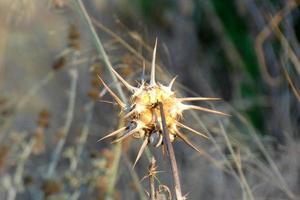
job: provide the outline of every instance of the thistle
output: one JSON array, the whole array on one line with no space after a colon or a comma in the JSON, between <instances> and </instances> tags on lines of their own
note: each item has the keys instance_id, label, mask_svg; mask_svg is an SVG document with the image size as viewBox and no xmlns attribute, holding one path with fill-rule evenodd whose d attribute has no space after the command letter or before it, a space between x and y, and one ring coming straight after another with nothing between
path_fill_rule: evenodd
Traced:
<instances>
[{"instance_id":1,"label":"thistle","mask_svg":"<svg viewBox=\"0 0 300 200\"><path fill-rule=\"evenodd\" d=\"M105 136L98 141L100 141L104 139L116 136L123 133L112 142L114 143L118 143L131 136L138 139L142 139L143 141L135 161L134 167L148 144L158 147L162 145L163 141L162 126L162 121L159 108L158 108L157 103L162 103L165 113L166 124L168 129L170 140L172 142L178 137L191 147L197 151L200 152L180 130L181 128L186 129L195 134L203 137L208 138L205 134L199 132L181 123L183 112L187 110L197 110L222 115L228 115L222 112L194 105L185 104L185 102L211 100L220 100L220 98L198 97L178 98L172 88L176 78L175 76L167 86L156 82L155 75L155 65L157 44L157 40L156 40L153 52L150 81L148 84L143 79L139 87L135 87L131 85L125 80L112 68L111 69L121 83L132 93L129 104L125 104L105 83L99 75L98 77L106 89L114 99L121 109L121 112L125 113L124 117L127 125Z\"/></svg>"}]
</instances>

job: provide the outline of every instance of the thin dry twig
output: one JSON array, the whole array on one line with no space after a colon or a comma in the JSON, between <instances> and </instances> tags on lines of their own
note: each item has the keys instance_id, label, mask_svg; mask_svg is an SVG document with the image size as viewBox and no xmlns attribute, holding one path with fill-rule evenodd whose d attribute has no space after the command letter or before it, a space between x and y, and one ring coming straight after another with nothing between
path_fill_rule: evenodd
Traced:
<instances>
[{"instance_id":1,"label":"thin dry twig","mask_svg":"<svg viewBox=\"0 0 300 200\"><path fill-rule=\"evenodd\" d=\"M90 126L92 120L94 107L95 105L94 101L90 101L92 102L87 103L85 107L87 115L86 118L82 131L81 135L80 135L78 147L76 149L76 154L74 162L70 167L71 171L75 171L77 168L80 158L81 154L82 154L84 147L85 144L88 137Z\"/></svg>"},{"instance_id":2,"label":"thin dry twig","mask_svg":"<svg viewBox=\"0 0 300 200\"><path fill-rule=\"evenodd\" d=\"M277 36L280 40L282 44L286 49L287 53L287 55L293 64L298 74L300 74L300 64L299 60L294 52L291 47L288 41L283 34L278 26L274 25L274 27L271 27L274 29ZM300 102L300 94L297 89L287 71L285 68L284 63L282 63L282 67L284 76L288 82L292 90L292 91L299 102Z\"/></svg>"},{"instance_id":3,"label":"thin dry twig","mask_svg":"<svg viewBox=\"0 0 300 200\"><path fill-rule=\"evenodd\" d=\"M255 132L255 131L251 125L249 125L249 122L240 114L236 112L236 115L242 123L244 123L248 129L251 136L255 142L266 159L275 175L277 176L277 180L282 184L279 185L282 185L282 190L286 192L287 196L291 199L296 199L295 195L294 194L290 189L287 184L279 170L276 164L269 154L269 153Z\"/></svg>"},{"instance_id":4,"label":"thin dry twig","mask_svg":"<svg viewBox=\"0 0 300 200\"><path fill-rule=\"evenodd\" d=\"M292 81L286 69L283 67L283 70L285 77L287 80L295 96L300 103L300 94Z\"/></svg>"},{"instance_id":5,"label":"thin dry twig","mask_svg":"<svg viewBox=\"0 0 300 200\"><path fill-rule=\"evenodd\" d=\"M154 157L152 157L149 169L149 177L150 193L150 198L151 200L155 200L155 181L154 183L155 178L155 174L152 174L153 171L156 171L156 161Z\"/></svg>"},{"instance_id":6,"label":"thin dry twig","mask_svg":"<svg viewBox=\"0 0 300 200\"><path fill-rule=\"evenodd\" d=\"M136 50L128 43L123 39L111 30L105 26L100 22L94 18L92 18L92 21L96 27L97 27L112 37L118 42L126 49L135 56L143 62L144 62L144 65L151 66L151 62L146 59L145 58L141 53ZM138 42L142 44L145 49L150 52L152 51L152 48L145 43L138 35L139 34L131 32L130 35L133 39L138 41ZM156 65L158 71L159 69L159 72L162 72L162 68L157 62ZM134 35L136 36L133 36Z\"/></svg>"},{"instance_id":7,"label":"thin dry twig","mask_svg":"<svg viewBox=\"0 0 300 200\"><path fill-rule=\"evenodd\" d=\"M141 200L147 199L145 197L145 196L143 188L141 184L140 185L140 181L138 175L134 169L133 171L133 166L130 160L129 159L127 154L123 153L123 156L125 163L126 164L132 178L133 182L137 188L138 193Z\"/></svg>"},{"instance_id":8,"label":"thin dry twig","mask_svg":"<svg viewBox=\"0 0 300 200\"><path fill-rule=\"evenodd\" d=\"M258 35L256 39L255 46L256 52L258 59L262 75L264 77L268 84L272 85L270 86L275 86L279 84L281 80L280 81L280 77L273 77L269 74L264 56L264 54L263 45L266 40L272 33L272 27L277 27L283 19L288 13L285 13L285 7L278 12L277 13L263 29ZM292 1L287 4L287 7L291 10L297 7L297 3Z\"/></svg>"},{"instance_id":9,"label":"thin dry twig","mask_svg":"<svg viewBox=\"0 0 300 200\"><path fill-rule=\"evenodd\" d=\"M112 78L115 83L116 81L116 88L123 102L127 102L125 95L118 81L117 82L117 78L114 74L112 70L113 68L111 63L106 53L101 41L96 32L92 23L91 19L88 14L84 5L81 0L77 0L77 3L80 9L79 9L81 14L83 15L85 21L88 25L90 31L92 35L94 40L95 40L96 48L99 53L99 55L103 60L109 71Z\"/></svg>"},{"instance_id":10,"label":"thin dry twig","mask_svg":"<svg viewBox=\"0 0 300 200\"><path fill-rule=\"evenodd\" d=\"M60 157L61 152L66 141L66 138L72 123L74 115L75 100L76 96L76 92L78 76L78 72L76 69L72 69L70 72L71 77L72 79L70 91L69 103L67 113L67 118L62 131L64 135L63 136L59 141L53 153L52 159L49 165L47 173L47 177L51 177L55 171L56 167Z\"/></svg>"},{"instance_id":11,"label":"thin dry twig","mask_svg":"<svg viewBox=\"0 0 300 200\"><path fill-rule=\"evenodd\" d=\"M120 85L113 71L113 68L102 44L102 43L95 30L91 20L88 14L84 5L81 0L76 0L77 4L80 8L78 10L83 17L88 26L88 27L95 42L95 45L100 57L102 58L104 62L107 69L108 69L113 80L116 84L116 88L121 99L126 104L127 100L121 86ZM117 178L117 171L119 167L119 164L121 156L122 143L118 143L120 144L115 145L114 149L115 157L110 173L110 181L108 185L108 188L106 197L109 198L112 196L115 186Z\"/></svg>"},{"instance_id":12,"label":"thin dry twig","mask_svg":"<svg viewBox=\"0 0 300 200\"><path fill-rule=\"evenodd\" d=\"M110 181L107 188L106 195L105 199L110 200L113 195L113 193L115 189L115 185L117 180L118 174L119 165L121 157L122 151L122 143L117 143L119 144L116 144L113 150L114 152L114 159L112 165L112 166L109 173ZM119 127L123 127L124 125L121 121L119 124Z\"/></svg>"},{"instance_id":13,"label":"thin dry twig","mask_svg":"<svg viewBox=\"0 0 300 200\"><path fill-rule=\"evenodd\" d=\"M221 130L221 132L225 140L225 142L229 150L231 155L232 155L233 159L238 170L238 174L239 174L241 180L240 181L242 185L241 184L243 191L244 189L246 193L248 198L246 199L254 200L254 198L250 187L248 183L244 173L241 166L241 163L237 154L234 152L233 147L231 143L223 125L221 121L219 119L218 121L219 125Z\"/></svg>"},{"instance_id":14,"label":"thin dry twig","mask_svg":"<svg viewBox=\"0 0 300 200\"><path fill-rule=\"evenodd\" d=\"M232 66L236 66L244 69L246 65L242 58L241 54L240 53L237 49L234 44L228 36L225 31L225 28L221 20L218 16L214 7L211 1L198 1L203 5L203 9L204 15L205 15L210 19L213 30L217 37L215 37L219 40L225 54Z\"/></svg>"},{"instance_id":15,"label":"thin dry twig","mask_svg":"<svg viewBox=\"0 0 300 200\"><path fill-rule=\"evenodd\" d=\"M32 152L33 147L35 142L35 138L32 138L24 147L23 151L20 156L14 177L14 183L16 186L16 192L24 190L23 189L23 185L22 180L24 171L24 167L26 163L27 161L28 163L28 159Z\"/></svg>"}]
</instances>

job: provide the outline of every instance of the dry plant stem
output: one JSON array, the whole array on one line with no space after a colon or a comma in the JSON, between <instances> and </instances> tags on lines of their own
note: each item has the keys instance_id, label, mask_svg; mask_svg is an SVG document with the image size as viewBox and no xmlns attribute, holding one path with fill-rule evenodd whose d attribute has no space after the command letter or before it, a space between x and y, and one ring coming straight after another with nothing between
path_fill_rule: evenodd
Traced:
<instances>
[{"instance_id":1,"label":"dry plant stem","mask_svg":"<svg viewBox=\"0 0 300 200\"><path fill-rule=\"evenodd\" d=\"M1 38L0 39L0 55L5 55L6 51L6 45L9 40L8 41L9 33L8 29L9 30L8 26L6 26L2 24L2 27L0 31ZM0 90L2 91L3 87L4 88L3 84L5 81L5 69L4 60L4 56L0 56Z\"/></svg>"},{"instance_id":2,"label":"dry plant stem","mask_svg":"<svg viewBox=\"0 0 300 200\"><path fill-rule=\"evenodd\" d=\"M156 200L155 197L155 192L154 177L152 176L149 177L150 191L150 199L152 200Z\"/></svg>"},{"instance_id":3,"label":"dry plant stem","mask_svg":"<svg viewBox=\"0 0 300 200\"><path fill-rule=\"evenodd\" d=\"M234 151L232 145L230 141L223 125L221 121L219 119L218 121L219 125L221 129L221 132L225 140L227 146L229 150L231 155L232 155L233 159L238 170L239 175L240 177L243 190L245 190L246 194L247 194L247 198L245 199L254 200L254 198L250 187L246 179L242 169L241 162L239 158Z\"/></svg>"},{"instance_id":4,"label":"dry plant stem","mask_svg":"<svg viewBox=\"0 0 300 200\"><path fill-rule=\"evenodd\" d=\"M275 163L272 159L271 157L255 132L253 128L246 119L233 108L231 106L231 111L233 112L232 116L237 116L240 121L244 124L245 124L248 129L250 134L254 139L258 146L261 151L266 158L272 169L272 174L268 167L264 167L265 169L266 174L270 174L270 178L274 178L274 174L275 174L276 180L275 182L280 182L276 185L282 185L281 189L287 194L290 199L296 199L295 195L292 192L289 188ZM210 133L205 125L194 111L191 110L190 112L195 120L198 122L213 143L214 145L217 149L220 155L226 164L229 168L232 174L238 182L240 182L239 177L234 170L226 157L222 151L221 148L218 143ZM194 92L190 91L193 95L197 96L198 94ZM186 90L188 88L182 87ZM228 106L230 106L229 103Z\"/></svg>"},{"instance_id":5,"label":"dry plant stem","mask_svg":"<svg viewBox=\"0 0 300 200\"><path fill-rule=\"evenodd\" d=\"M174 187L177 200L183 200L182 192L181 191L181 187L178 169L174 151L172 144L171 144L169 135L168 130L166 124L166 120L165 118L163 104L160 102L158 102L158 105L160 110L162 125L163 138L163 142L165 143L168 155L170 159L169 160L171 165L173 178L174 183Z\"/></svg>"},{"instance_id":6,"label":"dry plant stem","mask_svg":"<svg viewBox=\"0 0 300 200\"><path fill-rule=\"evenodd\" d=\"M233 112L232 116L237 116L240 121L247 127L247 129L257 145L267 160L270 165L272 169L272 171L270 171L268 166L264 167L263 166L263 164L258 166L261 168L264 168L264 173L269 175L272 178L276 177L276 182L278 182L278 186L282 185L281 189L285 192L290 199L296 199L296 197L295 196L286 183L276 164L272 159L262 142L261 142L254 129L250 124L245 117L244 117L238 112L233 108L231 106L231 111ZM209 136L220 153L220 154L226 163L226 164L230 169L232 173L232 174L236 179L236 180L240 182L239 177L233 169L231 165L215 140L210 133L203 122L201 121L199 117L194 111L190 111L193 116L200 124L205 131ZM197 93L191 92L195 95L199 95ZM259 161L257 160L256 164ZM228 106L230 106L229 103Z\"/></svg>"},{"instance_id":7,"label":"dry plant stem","mask_svg":"<svg viewBox=\"0 0 300 200\"><path fill-rule=\"evenodd\" d=\"M102 30L109 35L114 38L129 51L133 54L139 59L144 62L148 65L151 65L151 62L147 61L143 55L137 51L129 44L116 34L108 28L106 27L100 22L93 18L92 19L92 20L96 27L100 28ZM152 48L148 46L143 42L139 38L138 41L136 37L133 37L134 40L137 40L137 42L142 43L145 48L150 52L152 51ZM160 72L162 72L161 67L159 64L156 64L156 66ZM130 35L131 37L131 34Z\"/></svg>"},{"instance_id":8,"label":"dry plant stem","mask_svg":"<svg viewBox=\"0 0 300 200\"><path fill-rule=\"evenodd\" d=\"M223 161L225 164L229 169L230 170L226 170L224 167L220 169L222 170L229 173L230 172L237 181L240 182L240 180L239 176L233 168L230 162L227 158L222 149L218 143L212 135L206 126L202 121L195 111L191 110L188 112L190 112L195 120L199 123L201 127L204 131L209 137L210 141L211 141L221 157L222 157ZM194 92L190 90L184 86L182 85L178 85L183 89L188 91L195 96L200 96L199 94ZM216 161L212 163L216 166L215 167L219 168L219 165L214 163L216 163L219 161Z\"/></svg>"},{"instance_id":9,"label":"dry plant stem","mask_svg":"<svg viewBox=\"0 0 300 200\"><path fill-rule=\"evenodd\" d=\"M133 182L137 188L139 196L141 200L145 200L146 199L143 187L140 182L140 180L135 170L133 170L133 166L132 163L128 157L128 155L124 153L123 152L123 156L125 163L126 164L131 176L133 180Z\"/></svg>"},{"instance_id":10,"label":"dry plant stem","mask_svg":"<svg viewBox=\"0 0 300 200\"><path fill-rule=\"evenodd\" d=\"M204 6L203 11L205 15L209 18L211 22L211 26L217 37L220 41L221 45L226 56L233 66L237 66L242 69L245 69L246 64L245 63L242 58L242 57L232 41L231 40L227 35L225 29L224 25L221 21L221 20L218 16L214 7L212 4L212 1L199 1Z\"/></svg>"},{"instance_id":11,"label":"dry plant stem","mask_svg":"<svg viewBox=\"0 0 300 200\"><path fill-rule=\"evenodd\" d=\"M90 124L92 119L94 107L95 105L94 101L92 101L87 104L86 105L85 107L87 115L86 118L82 131L81 136L80 134L79 142L78 146L76 150L76 157L73 164L72 163L71 168L70 166L71 171L75 171L77 168L80 158L81 155L89 133Z\"/></svg>"},{"instance_id":12,"label":"dry plant stem","mask_svg":"<svg viewBox=\"0 0 300 200\"><path fill-rule=\"evenodd\" d=\"M249 125L249 123L243 116L238 113L236 113L236 115L247 127L251 136L252 136L254 140L263 154L270 165L273 171L277 177L283 188L283 189L286 193L290 199L296 199L295 195L293 193L289 188L281 174L276 164L273 160L269 154L267 150L264 146L255 132L255 131L251 125Z\"/></svg>"},{"instance_id":13,"label":"dry plant stem","mask_svg":"<svg viewBox=\"0 0 300 200\"><path fill-rule=\"evenodd\" d=\"M280 82L280 78L278 77L273 77L269 74L264 56L263 45L266 40L272 33L272 28L274 27L278 27L278 26L282 20L288 13L284 13L284 11L287 7L290 12L292 10L297 7L298 3L291 1L287 4L286 8L280 10L270 21L263 29L258 35L256 39L255 46L256 52L258 59L261 72L265 79L270 85L275 86Z\"/></svg>"},{"instance_id":14,"label":"dry plant stem","mask_svg":"<svg viewBox=\"0 0 300 200\"><path fill-rule=\"evenodd\" d=\"M113 67L112 66L102 44L102 43L95 30L91 20L81 0L76 0L79 6L81 12L85 20L88 25L89 29L90 30L96 45L96 48L99 53L100 56L103 60L106 66L109 71L112 78L115 83L116 81L116 88L123 102L127 102L125 95L117 79L112 70Z\"/></svg>"},{"instance_id":15,"label":"dry plant stem","mask_svg":"<svg viewBox=\"0 0 300 200\"><path fill-rule=\"evenodd\" d=\"M35 140L33 137L29 142L24 148L22 153L21 154L20 159L17 166L14 178L14 182L16 186L18 191L22 191L23 189L23 182L22 184L24 168L26 161L28 161L28 159L32 151L33 145L35 144Z\"/></svg>"},{"instance_id":16,"label":"dry plant stem","mask_svg":"<svg viewBox=\"0 0 300 200\"><path fill-rule=\"evenodd\" d=\"M152 175L149 176L150 193L150 199L152 200L156 200L155 193L155 184L154 179L156 178ZM155 167L155 162L156 162L154 157L152 157L151 163L149 169L150 169Z\"/></svg>"},{"instance_id":17,"label":"dry plant stem","mask_svg":"<svg viewBox=\"0 0 300 200\"><path fill-rule=\"evenodd\" d=\"M76 96L76 92L78 76L78 71L75 69L73 69L69 71L72 79L71 84L69 101L67 113L67 118L62 131L63 135L61 139L59 140L51 159L46 176L47 177L51 177L55 171L56 167L60 157L61 152L66 140L67 135L69 131L71 124L73 120L74 114L75 100Z\"/></svg>"},{"instance_id":18,"label":"dry plant stem","mask_svg":"<svg viewBox=\"0 0 300 200\"><path fill-rule=\"evenodd\" d=\"M93 18L92 17L92 22L99 28L105 32L110 35L114 38L122 45L137 57L142 60L145 58L140 54L131 46L115 33L106 27L100 22Z\"/></svg>"},{"instance_id":19,"label":"dry plant stem","mask_svg":"<svg viewBox=\"0 0 300 200\"><path fill-rule=\"evenodd\" d=\"M288 41L285 37L281 31L279 27L279 23L282 21L283 17L281 17L278 21L277 23L271 23L273 31L275 31L276 35L280 40L282 44L287 51L287 54L290 59L292 62L298 74L300 74L300 63L298 58L297 57L297 56L292 49ZM296 97L299 102L300 100L300 95L292 81L283 64L282 66L284 74L284 75L288 82L291 87L292 91ZM291 3L290 5L289 3L287 7L288 9L290 11L284 14L286 15L292 11L292 9L296 8L297 6L297 4ZM284 10L278 12L278 13L274 18L279 15L279 16L283 15L282 12Z\"/></svg>"},{"instance_id":20,"label":"dry plant stem","mask_svg":"<svg viewBox=\"0 0 300 200\"><path fill-rule=\"evenodd\" d=\"M89 27L96 44L97 49L102 56L106 65L106 66L109 70L114 83L116 83L116 87L119 95L122 101L126 103L128 101L127 100L124 93L122 89L118 83L118 81L115 76L111 69L112 67L107 55L99 38L91 22L91 20L87 13L85 8L81 0L77 0L78 3L81 11L82 12L87 23ZM119 143L115 145L114 152L116 156L115 157L112 168L111 169L111 173L110 180L107 192L106 199L110 199L110 198L113 193L117 177L117 172L119 164L119 161L121 157L121 147L122 143ZM122 44L126 46L126 48L128 48L135 53L137 52L133 49L133 48L128 45L126 45L127 43L122 40L124 42ZM145 151L148 158L150 160L151 153L147 147ZM115 35L114 34L115 37L121 39ZM140 58L140 54L135 54L139 56ZM112 33L111 31L110 34ZM123 126L118 126L121 127Z\"/></svg>"},{"instance_id":21,"label":"dry plant stem","mask_svg":"<svg viewBox=\"0 0 300 200\"><path fill-rule=\"evenodd\" d=\"M222 149L218 143L215 139L210 133L205 125L200 119L198 115L193 111L192 110L190 111L195 120L199 123L201 127L209 137L215 147L226 164L226 165L230 170L231 174L234 176L237 181L241 181L239 179L239 177L233 168L223 152Z\"/></svg>"},{"instance_id":22,"label":"dry plant stem","mask_svg":"<svg viewBox=\"0 0 300 200\"><path fill-rule=\"evenodd\" d=\"M82 15L83 15L84 19L88 26L93 38L95 42L96 48L100 56L103 60L107 69L108 69L113 80L116 84L116 88L121 99L124 103L127 103L127 100L123 91L117 79L112 70L112 65L109 60L107 55L101 42L94 28L90 18L81 0L76 0L76 1L79 6L79 10ZM113 193L117 177L117 173L121 156L122 143L119 143L115 145L114 150L115 157L110 173L110 179L107 192L106 199L110 199Z\"/></svg>"},{"instance_id":23,"label":"dry plant stem","mask_svg":"<svg viewBox=\"0 0 300 200\"><path fill-rule=\"evenodd\" d=\"M106 190L105 200L109 200L113 199L113 193L115 189L115 186L118 174L119 164L121 158L122 150L122 143L119 143L114 146L114 160L112 166L108 175L108 176L110 180L108 184L107 191ZM120 122L119 124L119 128L124 126L123 122Z\"/></svg>"},{"instance_id":24,"label":"dry plant stem","mask_svg":"<svg viewBox=\"0 0 300 200\"><path fill-rule=\"evenodd\" d=\"M16 99L16 104L15 109L16 107L15 113L16 113L26 105L28 105L27 104L31 98L33 96L43 87L52 80L55 74L55 72L51 71L40 81L31 88L23 97L19 98ZM0 141L2 141L6 138L8 129L15 120L16 116L16 114L15 114L7 121L6 122L2 128L2 132L0 135Z\"/></svg>"},{"instance_id":25,"label":"dry plant stem","mask_svg":"<svg viewBox=\"0 0 300 200\"><path fill-rule=\"evenodd\" d=\"M287 79L288 83L290 86L292 90L292 91L299 102L300 102L300 94L297 89L293 83L293 82L290 77L286 69L283 67L283 71L286 79Z\"/></svg>"},{"instance_id":26,"label":"dry plant stem","mask_svg":"<svg viewBox=\"0 0 300 200\"><path fill-rule=\"evenodd\" d=\"M19 159L15 174L12 181L10 182L11 186L8 190L9 195L10 193L12 194L12 198L7 198L10 199L15 199L15 197L19 191L23 191L23 183L22 183L24 168L25 164L32 151L32 148L35 142L35 139L31 139L28 144L27 143L23 150L23 151Z\"/></svg>"},{"instance_id":27,"label":"dry plant stem","mask_svg":"<svg viewBox=\"0 0 300 200\"><path fill-rule=\"evenodd\" d=\"M17 193L15 188L13 184L10 176L8 175L7 174L4 178L4 187L7 191L6 199L9 200L15 200Z\"/></svg>"},{"instance_id":28,"label":"dry plant stem","mask_svg":"<svg viewBox=\"0 0 300 200\"><path fill-rule=\"evenodd\" d=\"M249 165L245 165L245 169L246 168L251 172L257 176L259 178L263 179L267 184L271 184L272 186L277 187L280 189L282 189L281 183L278 180L276 176L274 176L273 171L270 171L270 169L266 164L259 160L255 158L254 159L250 159L245 162L247 162L251 164ZM256 189L252 187L252 191L254 191Z\"/></svg>"},{"instance_id":29,"label":"dry plant stem","mask_svg":"<svg viewBox=\"0 0 300 200\"><path fill-rule=\"evenodd\" d=\"M287 54L289 58L293 64L299 76L300 74L300 63L299 59L293 50L287 39L281 31L279 27L277 26L273 27L277 36L282 44L282 46L286 49L287 53Z\"/></svg>"},{"instance_id":30,"label":"dry plant stem","mask_svg":"<svg viewBox=\"0 0 300 200\"><path fill-rule=\"evenodd\" d=\"M293 51L287 40L283 34L280 30L279 27L275 27L275 32L278 36L282 44L286 50L284 51L287 51L287 55L290 59L294 66L297 71L298 75L300 75L300 63L296 55ZM300 102L300 94L297 89L287 71L284 66L284 63L282 63L282 67L284 75L294 94L298 101Z\"/></svg>"}]
</instances>

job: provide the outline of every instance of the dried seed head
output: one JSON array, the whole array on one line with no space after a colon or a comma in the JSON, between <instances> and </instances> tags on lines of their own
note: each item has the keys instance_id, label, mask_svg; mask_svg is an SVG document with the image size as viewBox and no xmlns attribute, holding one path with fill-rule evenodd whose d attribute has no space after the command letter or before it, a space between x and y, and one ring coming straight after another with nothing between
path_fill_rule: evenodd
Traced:
<instances>
[{"instance_id":1,"label":"dried seed head","mask_svg":"<svg viewBox=\"0 0 300 200\"><path fill-rule=\"evenodd\" d=\"M62 68L66 65L67 60L65 56L61 56L59 57L53 62L52 67L53 70L58 70Z\"/></svg>"},{"instance_id":2,"label":"dried seed head","mask_svg":"<svg viewBox=\"0 0 300 200\"><path fill-rule=\"evenodd\" d=\"M99 99L99 93L98 89L94 88L92 88L87 92L87 96L89 97L94 101L100 100Z\"/></svg>"},{"instance_id":3,"label":"dried seed head","mask_svg":"<svg viewBox=\"0 0 300 200\"><path fill-rule=\"evenodd\" d=\"M153 133L161 133L161 117L160 112L157 106L157 102L162 102L166 113L165 114L167 126L169 129L170 134L176 134L175 129L176 131L176 121L181 119L183 108L183 104L176 98L175 93L168 88L159 84L151 85L145 84L135 92L132 96L131 100L131 104L133 109L130 112L130 116L128 117L128 121L134 120L142 122L144 125L144 130L146 131L146 135L149 136Z\"/></svg>"},{"instance_id":4,"label":"dried seed head","mask_svg":"<svg viewBox=\"0 0 300 200\"><path fill-rule=\"evenodd\" d=\"M42 184L41 189L43 190L45 197L47 197L57 193L61 191L62 187L62 183L56 180L52 180L48 179L50 180L44 180Z\"/></svg>"},{"instance_id":5,"label":"dried seed head","mask_svg":"<svg viewBox=\"0 0 300 200\"><path fill-rule=\"evenodd\" d=\"M152 62L150 83L146 83L142 79L142 84L138 87L132 86L125 80L113 69L111 69L119 80L132 94L128 106L120 100L115 93L113 93L99 76L100 80L115 100L120 106L128 125L107 135L99 140L115 136L123 131L125 133L118 138L113 142L119 142L128 137L133 136L144 140L137 157L136 163L141 154L144 150L146 145L149 143L156 147L162 145L163 138L162 131L162 120L160 111L158 107L158 103L162 103L164 109L164 113L171 143L175 140L176 136L180 136L179 128L183 128L199 135L208 138L204 134L200 133L189 127L180 123L184 110L194 109L217 114L226 115L225 113L197 106L184 104L183 102L201 100L220 100L216 98L202 98L198 97L190 98L180 98L176 97L176 93L171 89L175 81L176 77L171 80L170 84L166 86L156 82L155 77L155 65L156 47L157 43L156 41L153 53L153 58ZM189 140L187 144L194 148L191 144ZM188 138L184 138L185 143Z\"/></svg>"},{"instance_id":6,"label":"dried seed head","mask_svg":"<svg viewBox=\"0 0 300 200\"><path fill-rule=\"evenodd\" d=\"M37 121L38 126L45 128L49 126L49 122L51 115L49 111L45 109L43 110L39 113L39 115Z\"/></svg>"},{"instance_id":7,"label":"dried seed head","mask_svg":"<svg viewBox=\"0 0 300 200\"><path fill-rule=\"evenodd\" d=\"M5 146L0 146L0 171L2 171L5 167L8 156L10 152L10 147L7 145L3 145Z\"/></svg>"},{"instance_id":8,"label":"dried seed head","mask_svg":"<svg viewBox=\"0 0 300 200\"><path fill-rule=\"evenodd\" d=\"M73 49L76 50L80 50L80 34L78 29L76 25L72 24L71 24L69 28L68 37L68 46Z\"/></svg>"},{"instance_id":9,"label":"dried seed head","mask_svg":"<svg viewBox=\"0 0 300 200\"><path fill-rule=\"evenodd\" d=\"M32 152L34 155L38 155L44 152L45 150L45 134L44 130L45 131L43 127L37 127L35 130L33 135L34 143L32 150Z\"/></svg>"}]
</instances>

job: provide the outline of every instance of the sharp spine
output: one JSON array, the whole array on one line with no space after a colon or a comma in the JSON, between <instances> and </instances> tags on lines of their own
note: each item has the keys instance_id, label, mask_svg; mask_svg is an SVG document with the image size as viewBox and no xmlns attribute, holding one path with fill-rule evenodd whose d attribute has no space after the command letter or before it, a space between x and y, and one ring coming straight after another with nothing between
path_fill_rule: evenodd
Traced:
<instances>
[{"instance_id":1,"label":"sharp spine","mask_svg":"<svg viewBox=\"0 0 300 200\"><path fill-rule=\"evenodd\" d=\"M148 143L148 137L146 137L143 142L141 146L135 161L133 165L132 169L134 169L137 163L145 149Z\"/></svg>"},{"instance_id":2,"label":"sharp spine","mask_svg":"<svg viewBox=\"0 0 300 200\"><path fill-rule=\"evenodd\" d=\"M157 43L157 39L156 37L155 45L154 47L152 60L151 73L150 85L152 85L152 86L156 85L155 76L155 67L156 55Z\"/></svg>"},{"instance_id":3,"label":"sharp spine","mask_svg":"<svg viewBox=\"0 0 300 200\"><path fill-rule=\"evenodd\" d=\"M127 127L123 127L119 129L109 134L108 134L97 141L98 142L99 142L107 138L112 137L125 130L126 128Z\"/></svg>"},{"instance_id":4,"label":"sharp spine","mask_svg":"<svg viewBox=\"0 0 300 200\"><path fill-rule=\"evenodd\" d=\"M123 102L122 101L107 85L104 81L100 76L99 74L98 77L99 79L106 89L118 104L119 106L120 104L121 108L125 108L126 104Z\"/></svg>"}]
</instances>

